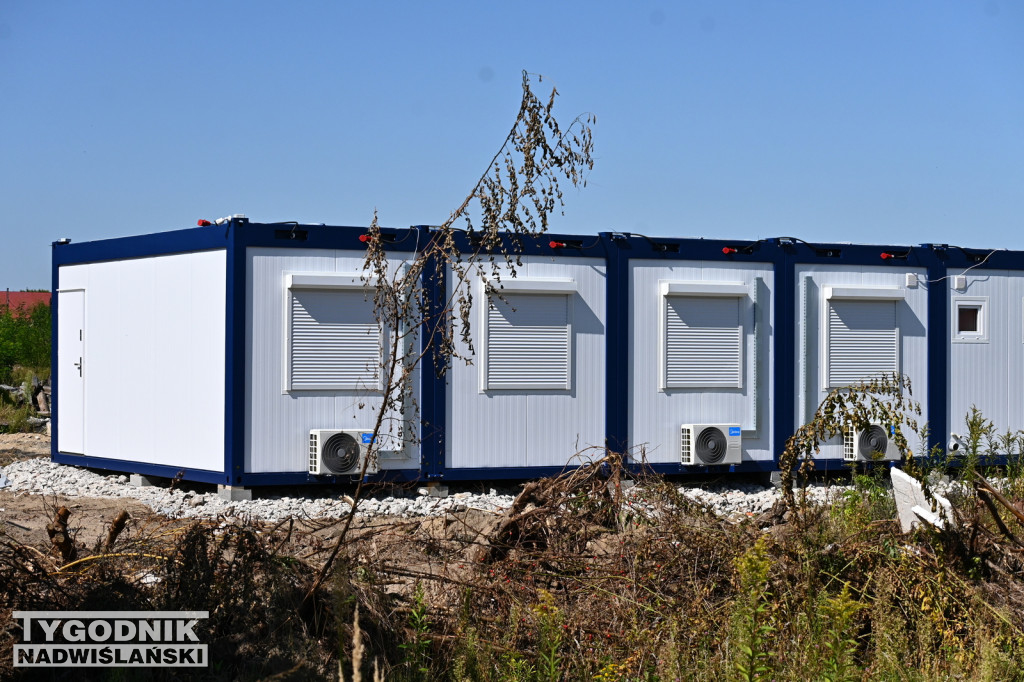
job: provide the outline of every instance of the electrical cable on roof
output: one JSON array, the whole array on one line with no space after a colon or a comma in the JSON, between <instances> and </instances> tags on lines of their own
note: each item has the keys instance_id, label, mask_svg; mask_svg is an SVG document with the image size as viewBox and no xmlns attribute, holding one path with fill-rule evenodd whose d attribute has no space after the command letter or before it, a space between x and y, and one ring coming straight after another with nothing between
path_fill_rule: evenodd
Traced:
<instances>
[{"instance_id":1,"label":"electrical cable on roof","mask_svg":"<svg viewBox=\"0 0 1024 682\"><path fill-rule=\"evenodd\" d=\"M979 262L965 269L960 273L953 275L948 274L948 275L932 280L924 280L923 284L937 283L952 277L962 276L971 270L985 264L994 253L1001 251L1008 251L1004 248L1002 249L993 249ZM962 247L957 246L952 248L956 248L967 253Z\"/></svg>"},{"instance_id":2,"label":"electrical cable on roof","mask_svg":"<svg viewBox=\"0 0 1024 682\"><path fill-rule=\"evenodd\" d=\"M597 245L601 242L601 238L599 235L592 244L586 245L581 245L579 248L582 250L588 249L592 248Z\"/></svg>"},{"instance_id":3,"label":"electrical cable on roof","mask_svg":"<svg viewBox=\"0 0 1024 682\"><path fill-rule=\"evenodd\" d=\"M642 238L649 243L649 245L657 251L662 251L667 249L668 245L667 243L662 243L656 242L651 238L646 235L638 233L626 232L621 234L628 236L637 236Z\"/></svg>"}]
</instances>

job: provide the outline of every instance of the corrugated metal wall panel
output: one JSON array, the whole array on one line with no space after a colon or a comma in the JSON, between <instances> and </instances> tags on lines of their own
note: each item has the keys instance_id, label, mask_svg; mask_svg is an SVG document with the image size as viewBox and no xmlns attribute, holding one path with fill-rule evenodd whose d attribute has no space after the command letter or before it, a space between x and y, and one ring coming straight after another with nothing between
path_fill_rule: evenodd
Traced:
<instances>
[{"instance_id":1,"label":"corrugated metal wall panel","mask_svg":"<svg viewBox=\"0 0 1024 682\"><path fill-rule=\"evenodd\" d=\"M631 443L638 457L641 448L650 463L679 463L679 426L684 423L741 423L743 428L743 460L768 460L772 459L770 405L774 385L770 370L773 363L772 339L774 278L772 265L763 263L733 263L634 259L630 261L630 330L631 386L628 405ZM660 319L665 313L665 300L660 287L661 280L681 281L744 282L752 291L758 286L756 310L753 295L736 299L720 299L724 304L734 303L739 306L743 332L741 365L744 375L741 388L681 388L662 390L659 355L662 351L662 327ZM759 372L756 382L749 373ZM761 414L754 419L755 410Z\"/></svg>"},{"instance_id":2,"label":"corrugated metal wall panel","mask_svg":"<svg viewBox=\"0 0 1024 682\"><path fill-rule=\"evenodd\" d=\"M288 298L285 291L285 273L350 273L361 271L364 256L363 252L309 249L250 248L247 253L247 318L252 321L246 337L246 361L250 374L246 395L246 471L252 473L277 472L301 472L307 470L308 432L312 429L372 429L381 405L380 393L372 390L285 390L285 340L288 315ZM419 468L418 448L407 446L402 452L380 459L382 469ZM384 431L398 434L403 422L401 414L387 414ZM414 386L418 386L419 370L410 376ZM362 292L350 292L361 300ZM414 407L406 405L407 417Z\"/></svg>"},{"instance_id":3,"label":"corrugated metal wall panel","mask_svg":"<svg viewBox=\"0 0 1024 682\"><path fill-rule=\"evenodd\" d=\"M948 393L949 397L948 421L951 432L966 434L966 417L973 406L977 407L1000 434L1024 429L1024 399L1021 388L1024 372L1024 272L1000 270L975 271L966 272L967 286L965 290L954 290L952 276L961 272L951 270L950 278L938 285L949 287L951 310L958 298L987 298L985 315L987 328L987 341L968 343L953 342L955 318L951 318L951 329L947 332L950 368Z\"/></svg>"},{"instance_id":4,"label":"corrugated metal wall panel","mask_svg":"<svg viewBox=\"0 0 1024 682\"><path fill-rule=\"evenodd\" d=\"M85 455L90 456L213 471L224 471L224 374L226 257L222 250L60 267L59 288L86 290L85 324L87 380L85 384Z\"/></svg>"},{"instance_id":5,"label":"corrugated metal wall panel","mask_svg":"<svg viewBox=\"0 0 1024 682\"><path fill-rule=\"evenodd\" d=\"M906 288L906 273L916 273L920 282L926 282L928 273L922 268L895 269L887 266L838 265L796 265L795 282L806 280L806 317L798 315L796 334L804 339L805 353L801 358L799 347L794 352L794 375L808 384L797 388L797 396L803 391L806 396L805 412L798 404L797 418L809 419L830 390L822 369L826 347L827 314L835 302L824 302L822 293L825 286L874 287L896 287L905 290L906 300L894 302L868 302L867 305L891 306L894 311L899 342L897 364L899 370L910 377L913 388L913 398L921 403L922 411L927 412L927 285ZM842 458L842 441L839 437L822 446L819 458ZM920 451L919 439L913 434L907 434L910 447L915 451ZM792 303L799 306L801 302L801 287L797 286ZM802 372L798 365L807 362ZM843 301L842 303L862 303L855 301Z\"/></svg>"},{"instance_id":6,"label":"corrugated metal wall panel","mask_svg":"<svg viewBox=\"0 0 1024 682\"><path fill-rule=\"evenodd\" d=\"M604 444L606 269L604 260L577 258L554 261L548 257L523 257L523 266L517 269L519 278L571 278L577 290L568 297L551 295L545 298L569 300L572 329L570 390L514 389L481 391L482 358L476 357L472 366L456 359L448 374L446 467L563 466L580 450ZM474 297L473 340L478 353L482 352L481 330L486 312L482 305L483 291L478 278L473 276ZM502 267L502 281L512 281L508 269ZM459 341L456 349L465 354L468 348Z\"/></svg>"}]
</instances>

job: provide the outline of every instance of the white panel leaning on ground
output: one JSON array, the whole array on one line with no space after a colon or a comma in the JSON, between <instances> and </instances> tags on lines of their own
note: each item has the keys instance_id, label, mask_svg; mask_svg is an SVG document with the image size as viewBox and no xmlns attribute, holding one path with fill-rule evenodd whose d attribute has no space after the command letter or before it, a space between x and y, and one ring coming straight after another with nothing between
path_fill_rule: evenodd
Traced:
<instances>
[{"instance_id":1,"label":"white panel leaning on ground","mask_svg":"<svg viewBox=\"0 0 1024 682\"><path fill-rule=\"evenodd\" d=\"M948 523L953 523L953 517L951 504L943 495L933 494L937 509L935 513L931 509L932 505L927 499L919 482L901 470L893 467L890 472L900 525L902 533L908 533L923 521L934 527L941 529Z\"/></svg>"}]
</instances>

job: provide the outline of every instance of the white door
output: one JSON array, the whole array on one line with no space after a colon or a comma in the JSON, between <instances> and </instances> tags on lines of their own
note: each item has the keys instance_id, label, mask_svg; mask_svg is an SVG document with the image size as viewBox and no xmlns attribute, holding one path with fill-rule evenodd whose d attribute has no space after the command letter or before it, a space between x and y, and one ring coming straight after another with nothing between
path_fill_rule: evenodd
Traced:
<instances>
[{"instance_id":1,"label":"white door","mask_svg":"<svg viewBox=\"0 0 1024 682\"><path fill-rule=\"evenodd\" d=\"M58 422L58 452L84 454L84 388L85 370L84 335L85 291L81 290L58 291L57 324L58 328L57 377L57 388L56 403Z\"/></svg>"}]
</instances>

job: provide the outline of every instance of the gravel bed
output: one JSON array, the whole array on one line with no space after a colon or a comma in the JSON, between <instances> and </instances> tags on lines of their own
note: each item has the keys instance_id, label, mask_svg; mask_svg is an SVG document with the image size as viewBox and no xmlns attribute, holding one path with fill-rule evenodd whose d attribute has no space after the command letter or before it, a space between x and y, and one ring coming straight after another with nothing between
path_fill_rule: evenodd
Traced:
<instances>
[{"instance_id":1,"label":"gravel bed","mask_svg":"<svg viewBox=\"0 0 1024 682\"><path fill-rule=\"evenodd\" d=\"M290 517L309 518L341 518L351 511L350 501L344 493L333 491L328 495L312 487L295 496L274 494L263 495L249 501L226 501L212 491L206 492L191 485L173 490L160 486L136 487L129 484L128 476L123 474L104 475L78 467L55 464L43 457L14 462L1 470L0 482L5 474L7 490L39 495L62 495L70 497L129 498L147 505L157 512L172 518L213 519L223 517L249 518L276 521ZM404 495L372 495L359 503L359 516L390 516L407 517L434 516L471 508L498 512L511 506L518 489L490 488L488 493L456 492L442 499L419 494L414 490ZM678 491L686 497L707 506L718 515L733 518L767 512L781 497L781 491L770 486L746 482L724 482L699 487L681 486ZM850 486L815 484L807 491L812 502L824 503L847 490ZM627 503L636 513L647 514L654 511L654 507L645 501L643 487L627 488Z\"/></svg>"}]
</instances>

